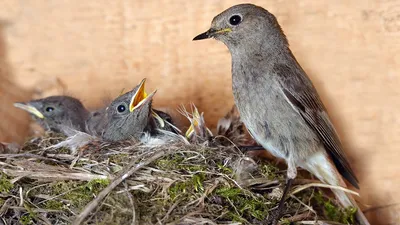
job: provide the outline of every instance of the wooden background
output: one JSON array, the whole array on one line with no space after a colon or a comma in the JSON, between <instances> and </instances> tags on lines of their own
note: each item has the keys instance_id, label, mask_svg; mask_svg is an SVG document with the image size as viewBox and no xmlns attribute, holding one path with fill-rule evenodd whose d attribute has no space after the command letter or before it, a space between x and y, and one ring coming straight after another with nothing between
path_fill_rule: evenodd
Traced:
<instances>
[{"instance_id":1,"label":"wooden background","mask_svg":"<svg viewBox=\"0 0 400 225\"><path fill-rule=\"evenodd\" d=\"M117 96L123 88L128 89L134 86L144 77L148 78L148 90L158 89L154 105L174 111L178 105L193 102L204 112L208 123L214 126L219 118L231 108L233 101L231 91L230 58L227 48L223 44L213 40L198 42L191 41L194 36L208 29L213 16L240 1L192 0L86 0L37 0L33 1L11 0L0 0L0 87L0 141L23 141L27 134L29 117L23 112L12 107L13 102L56 94L68 94L81 98L86 105L93 108L101 105L104 100ZM400 224L400 98L400 0L384 0L324 1L310 0L256 0L252 2L266 8L276 15L288 37L295 55L316 85L344 142L348 154L361 181L361 201L366 208L371 208L366 214L378 224Z\"/></svg>"}]
</instances>

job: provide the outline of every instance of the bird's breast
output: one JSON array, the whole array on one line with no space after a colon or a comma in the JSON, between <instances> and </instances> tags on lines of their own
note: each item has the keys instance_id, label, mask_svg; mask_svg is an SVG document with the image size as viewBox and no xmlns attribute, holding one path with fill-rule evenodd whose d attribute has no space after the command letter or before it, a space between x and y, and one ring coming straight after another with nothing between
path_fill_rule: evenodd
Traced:
<instances>
[{"instance_id":1,"label":"bird's breast","mask_svg":"<svg viewBox=\"0 0 400 225\"><path fill-rule=\"evenodd\" d=\"M266 148L274 155L281 158L288 159L290 153L298 158L303 158L307 155L309 151L313 151L313 147L316 137L310 131L308 126L298 112L294 110L283 94L280 85L272 74L258 74L254 69L248 68L246 70L242 69L233 71L232 83L235 102L240 113L241 119L249 131L257 142Z\"/></svg>"}]
</instances>

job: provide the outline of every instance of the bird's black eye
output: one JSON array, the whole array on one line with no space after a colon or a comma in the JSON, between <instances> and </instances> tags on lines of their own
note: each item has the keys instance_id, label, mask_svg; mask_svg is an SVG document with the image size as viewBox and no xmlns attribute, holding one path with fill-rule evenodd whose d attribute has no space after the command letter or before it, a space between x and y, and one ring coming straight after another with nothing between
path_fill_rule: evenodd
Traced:
<instances>
[{"instance_id":1,"label":"bird's black eye","mask_svg":"<svg viewBox=\"0 0 400 225\"><path fill-rule=\"evenodd\" d=\"M120 113L124 112L126 109L125 105L120 105L117 107L117 111Z\"/></svg>"},{"instance_id":2,"label":"bird's black eye","mask_svg":"<svg viewBox=\"0 0 400 225\"><path fill-rule=\"evenodd\" d=\"M46 110L46 112L50 112L54 110L54 108L52 107L48 107L44 110Z\"/></svg>"},{"instance_id":3,"label":"bird's black eye","mask_svg":"<svg viewBox=\"0 0 400 225\"><path fill-rule=\"evenodd\" d=\"M230 16L229 23L234 26L239 24L242 20L241 16L237 15L233 15L231 18Z\"/></svg>"}]
</instances>

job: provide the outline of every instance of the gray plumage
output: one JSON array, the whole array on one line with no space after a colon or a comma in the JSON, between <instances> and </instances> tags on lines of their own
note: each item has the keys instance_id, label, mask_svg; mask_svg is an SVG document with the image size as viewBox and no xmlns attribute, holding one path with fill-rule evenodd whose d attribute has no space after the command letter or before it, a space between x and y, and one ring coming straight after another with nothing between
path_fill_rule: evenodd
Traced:
<instances>
[{"instance_id":1,"label":"gray plumage","mask_svg":"<svg viewBox=\"0 0 400 225\"><path fill-rule=\"evenodd\" d=\"M89 114L89 112L78 99L72 97L66 96L51 96L46 98L35 100L25 103L15 103L14 106L22 109L28 112L32 115L32 118L46 130L50 130L55 132L59 132L63 133L64 128L69 128L80 131L85 131L85 122Z\"/></svg>"},{"instance_id":2,"label":"gray plumage","mask_svg":"<svg viewBox=\"0 0 400 225\"><path fill-rule=\"evenodd\" d=\"M148 100L147 100L138 108L131 112L129 108L133 95L138 91L139 85L132 90L120 96L113 101L105 110L103 119L101 119L100 126L101 131L99 132L101 137L105 140L110 141L119 141L123 140L134 139L139 140L143 134L151 129L149 125L151 114L151 110L152 96L148 96Z\"/></svg>"},{"instance_id":3,"label":"gray plumage","mask_svg":"<svg viewBox=\"0 0 400 225\"><path fill-rule=\"evenodd\" d=\"M274 15L262 8L251 4L243 4L231 7L215 17L212 22L210 30L197 36L193 40L198 40L212 37L224 43L228 48L232 57L232 85L234 97L242 120L255 140L277 157L285 159L288 164L288 178L292 179L296 177L297 172L296 167L302 167L317 176L321 181L333 185L344 185L337 171L354 186L358 188L358 181L346 158L340 141L314 86L291 52L288 42ZM334 190L342 204L346 206L356 206L354 200L341 191ZM363 224L369 224L364 216L360 215Z\"/></svg>"},{"instance_id":4,"label":"gray plumage","mask_svg":"<svg viewBox=\"0 0 400 225\"><path fill-rule=\"evenodd\" d=\"M134 112L118 113L118 110L114 108L122 105L129 104L130 99L139 87L135 87L133 90L117 98L106 108L104 108L91 112L86 122L86 132L94 136L101 137L109 141L127 140L133 138L140 138L145 131L154 136L158 133L158 129L168 131L175 133L178 133L173 123L171 116L168 114L159 110L152 109L152 113L148 117L148 107L151 107L151 102ZM158 114L159 119L154 118L154 113ZM164 121L162 122L158 120L160 119ZM119 129L121 127L124 129Z\"/></svg>"},{"instance_id":5,"label":"gray plumage","mask_svg":"<svg viewBox=\"0 0 400 225\"><path fill-rule=\"evenodd\" d=\"M101 137L102 133L103 132L106 125L107 120L106 115L106 108L101 108L90 113L86 121L86 133L90 134L94 136Z\"/></svg>"}]
</instances>

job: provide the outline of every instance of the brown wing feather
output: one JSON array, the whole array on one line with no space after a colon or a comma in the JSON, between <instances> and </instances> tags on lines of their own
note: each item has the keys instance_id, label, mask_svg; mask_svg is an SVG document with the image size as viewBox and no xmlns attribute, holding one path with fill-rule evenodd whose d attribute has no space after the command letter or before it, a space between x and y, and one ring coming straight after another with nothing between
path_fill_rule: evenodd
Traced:
<instances>
[{"instance_id":1,"label":"brown wing feather","mask_svg":"<svg viewBox=\"0 0 400 225\"><path fill-rule=\"evenodd\" d=\"M296 69L292 69L285 65L280 64L280 65L275 66L275 74L280 77L283 92L289 101L300 114L307 123L319 136L336 167L342 176L351 183L354 187L359 188L357 179L343 151L342 145L336 132L329 118L325 108L310 80L306 76L304 71L300 68Z\"/></svg>"}]
</instances>

